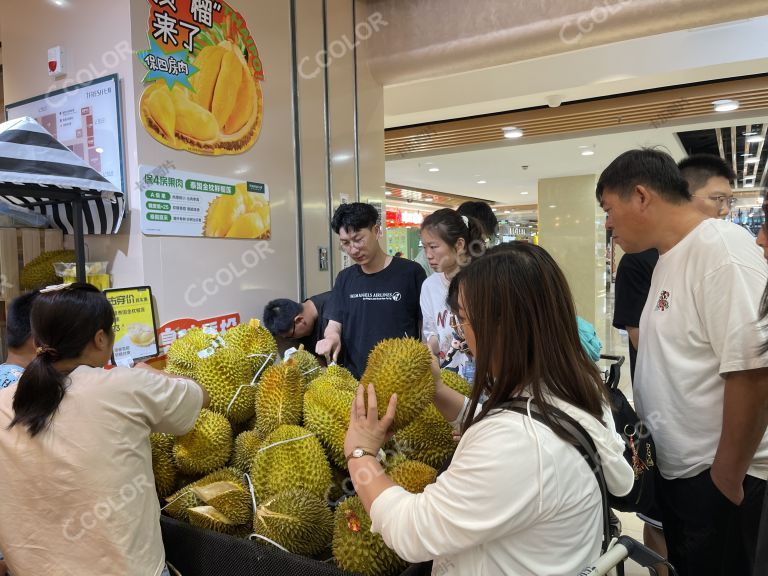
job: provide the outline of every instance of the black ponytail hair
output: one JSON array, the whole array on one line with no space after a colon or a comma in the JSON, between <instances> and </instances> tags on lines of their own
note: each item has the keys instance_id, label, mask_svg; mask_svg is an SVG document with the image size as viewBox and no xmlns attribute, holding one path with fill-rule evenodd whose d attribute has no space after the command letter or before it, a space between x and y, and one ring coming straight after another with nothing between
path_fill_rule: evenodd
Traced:
<instances>
[{"instance_id":1,"label":"black ponytail hair","mask_svg":"<svg viewBox=\"0 0 768 576\"><path fill-rule=\"evenodd\" d=\"M84 283L74 283L64 288L39 294L35 300L31 313L32 333L38 355L25 369L18 383L13 402L14 417L8 428L20 424L24 426L32 437L46 429L63 399L67 384L67 374L61 372L54 366L54 362L78 358L100 330L111 336L115 318L113 308L104 295L94 286Z\"/></svg>"},{"instance_id":2,"label":"black ponytail hair","mask_svg":"<svg viewBox=\"0 0 768 576\"><path fill-rule=\"evenodd\" d=\"M483 236L483 227L480 221L472 217L463 216L455 210L448 208L444 208L434 212L424 219L421 226L421 230L428 230L437 234L446 244L455 249L459 239L464 239L467 256L462 265L467 264L473 259L483 255L485 251L485 246Z\"/></svg>"}]
</instances>

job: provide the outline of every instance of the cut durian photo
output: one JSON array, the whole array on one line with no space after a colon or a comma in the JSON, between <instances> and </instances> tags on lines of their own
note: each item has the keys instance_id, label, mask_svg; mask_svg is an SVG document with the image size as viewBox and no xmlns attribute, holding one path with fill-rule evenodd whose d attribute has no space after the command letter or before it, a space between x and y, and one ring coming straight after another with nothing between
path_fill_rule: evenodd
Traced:
<instances>
[{"instance_id":1,"label":"cut durian photo","mask_svg":"<svg viewBox=\"0 0 768 576\"><path fill-rule=\"evenodd\" d=\"M260 81L263 77L260 60L245 47L254 43L246 27L236 27L231 17L227 16L222 22L214 23L212 27L196 35L191 61L195 69L189 76L190 88L174 83L172 90L164 80L157 80L145 89L140 99L140 114L142 123L147 131L154 139L171 148L207 155L239 154L249 149L259 137L263 116L263 99Z\"/></svg>"},{"instance_id":2,"label":"cut durian photo","mask_svg":"<svg viewBox=\"0 0 768 576\"><path fill-rule=\"evenodd\" d=\"M231 195L223 195L216 198L208 205L203 226L203 236L210 237L243 238L256 239L270 239L271 233L269 201L261 194L247 191L247 183L243 182L235 185L235 193Z\"/></svg>"}]
</instances>

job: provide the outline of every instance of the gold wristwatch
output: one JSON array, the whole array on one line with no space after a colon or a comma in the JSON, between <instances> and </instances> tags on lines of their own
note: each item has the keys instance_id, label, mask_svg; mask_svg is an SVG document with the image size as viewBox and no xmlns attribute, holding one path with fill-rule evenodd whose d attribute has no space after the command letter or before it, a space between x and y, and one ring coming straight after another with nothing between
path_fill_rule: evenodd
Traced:
<instances>
[{"instance_id":1,"label":"gold wristwatch","mask_svg":"<svg viewBox=\"0 0 768 576\"><path fill-rule=\"evenodd\" d=\"M350 454L345 457L347 462L354 458L360 458L366 456L373 456L379 463L383 462L385 455L382 449L379 449L378 453L372 453L367 451L362 448L355 448Z\"/></svg>"}]
</instances>

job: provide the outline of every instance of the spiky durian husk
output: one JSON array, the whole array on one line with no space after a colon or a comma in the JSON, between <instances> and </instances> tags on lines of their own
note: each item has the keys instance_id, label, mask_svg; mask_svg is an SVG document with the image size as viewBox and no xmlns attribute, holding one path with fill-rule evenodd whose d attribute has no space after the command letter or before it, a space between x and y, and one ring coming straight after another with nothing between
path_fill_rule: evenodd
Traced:
<instances>
[{"instance_id":1,"label":"spiky durian husk","mask_svg":"<svg viewBox=\"0 0 768 576\"><path fill-rule=\"evenodd\" d=\"M309 491L301 489L294 489L277 494L258 505L253 524L254 532L276 542L293 553L311 556L319 553L330 545L333 534L333 515L325 501Z\"/></svg>"},{"instance_id":2,"label":"spiky durian husk","mask_svg":"<svg viewBox=\"0 0 768 576\"><path fill-rule=\"evenodd\" d=\"M225 417L209 410L203 409L193 429L186 434L177 438L174 447L174 456L178 469L185 474L197 475L211 472L225 465L229 460L231 454L233 442L231 425Z\"/></svg>"}]
</instances>

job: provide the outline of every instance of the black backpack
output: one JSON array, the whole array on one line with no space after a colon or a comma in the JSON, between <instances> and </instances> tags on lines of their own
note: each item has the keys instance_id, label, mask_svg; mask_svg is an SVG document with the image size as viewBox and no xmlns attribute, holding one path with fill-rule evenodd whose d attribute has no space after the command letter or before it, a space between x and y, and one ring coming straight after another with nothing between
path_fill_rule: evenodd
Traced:
<instances>
[{"instance_id":1,"label":"black backpack","mask_svg":"<svg viewBox=\"0 0 768 576\"><path fill-rule=\"evenodd\" d=\"M625 357L601 355L601 359L614 361L609 368L605 382L608 390L616 431L623 439L625 443L624 457L636 473L633 487L629 494L619 497L609 494L608 499L611 507L624 512L636 512L647 514L654 509L655 495L655 477L657 473L655 448L650 432L632 407L624 394L619 389L620 369Z\"/></svg>"}]
</instances>

